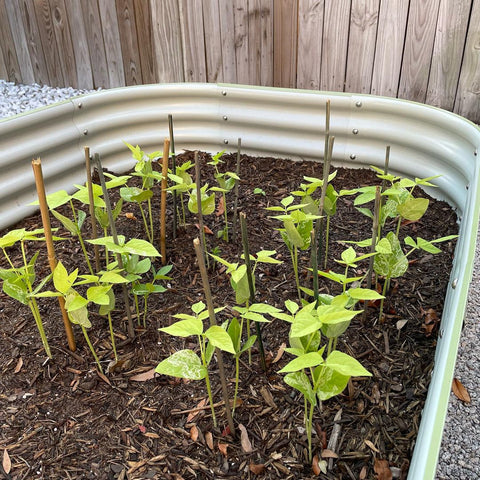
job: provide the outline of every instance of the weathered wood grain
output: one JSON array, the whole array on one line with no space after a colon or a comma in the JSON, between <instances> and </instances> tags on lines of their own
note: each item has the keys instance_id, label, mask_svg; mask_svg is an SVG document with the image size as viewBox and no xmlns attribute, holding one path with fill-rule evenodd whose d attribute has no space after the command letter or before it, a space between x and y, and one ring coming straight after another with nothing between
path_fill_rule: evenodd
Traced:
<instances>
[{"instance_id":1,"label":"weathered wood grain","mask_svg":"<svg viewBox=\"0 0 480 480\"><path fill-rule=\"evenodd\" d=\"M322 55L320 84L321 90L344 91L347 55L350 4L351 0L325 0L325 14L322 47Z\"/></svg>"},{"instance_id":2,"label":"weathered wood grain","mask_svg":"<svg viewBox=\"0 0 480 480\"><path fill-rule=\"evenodd\" d=\"M238 84L249 84L249 43L248 26L249 22L248 5L248 0L233 0L234 20L234 31L235 53L237 80Z\"/></svg>"},{"instance_id":3,"label":"weathered wood grain","mask_svg":"<svg viewBox=\"0 0 480 480\"><path fill-rule=\"evenodd\" d=\"M377 31L379 7L379 0L352 0L350 20L350 29L348 47L348 54L346 74L345 91L357 93L370 93L375 52L375 46Z\"/></svg>"},{"instance_id":4,"label":"weathered wood grain","mask_svg":"<svg viewBox=\"0 0 480 480\"><path fill-rule=\"evenodd\" d=\"M181 82L185 81L183 59L179 6L177 0L166 0L159 2L155 0L151 0L150 6L152 15L152 23L153 35L155 76L157 81L161 83L172 82Z\"/></svg>"},{"instance_id":5,"label":"weathered wood grain","mask_svg":"<svg viewBox=\"0 0 480 480\"><path fill-rule=\"evenodd\" d=\"M294 88L296 84L297 46L297 0L278 0L275 2L274 17L274 45L273 56L274 60L273 77L273 85L279 87L287 87Z\"/></svg>"},{"instance_id":6,"label":"weathered wood grain","mask_svg":"<svg viewBox=\"0 0 480 480\"><path fill-rule=\"evenodd\" d=\"M425 102L435 36L435 28L437 23L440 0L415 0L410 2L410 9L405 42L398 97L420 102Z\"/></svg>"},{"instance_id":7,"label":"weathered wood grain","mask_svg":"<svg viewBox=\"0 0 480 480\"><path fill-rule=\"evenodd\" d=\"M21 15L31 62L35 81L40 84L49 84L48 72L38 27L34 6L32 0L20 0L17 7Z\"/></svg>"},{"instance_id":8,"label":"weathered wood grain","mask_svg":"<svg viewBox=\"0 0 480 480\"><path fill-rule=\"evenodd\" d=\"M86 32L81 4L78 0L65 0L65 6L69 20L70 30L75 58L75 64L79 88L88 89L94 89L93 76Z\"/></svg>"},{"instance_id":9,"label":"weathered wood grain","mask_svg":"<svg viewBox=\"0 0 480 480\"><path fill-rule=\"evenodd\" d=\"M0 49L0 79L4 80L8 80L8 72L3 55L3 52L1 48Z\"/></svg>"},{"instance_id":10,"label":"weathered wood grain","mask_svg":"<svg viewBox=\"0 0 480 480\"><path fill-rule=\"evenodd\" d=\"M0 49L2 50L5 67L7 71L7 80L20 83L22 82L22 77L16 53L14 40L12 35L7 13L5 6L5 0L0 0L0 36L2 40L0 43Z\"/></svg>"},{"instance_id":11,"label":"weathered wood grain","mask_svg":"<svg viewBox=\"0 0 480 480\"><path fill-rule=\"evenodd\" d=\"M441 0L439 14L436 29L435 41L427 91L426 103L450 110L454 107L455 99L465 42L470 9L472 0Z\"/></svg>"},{"instance_id":12,"label":"weathered wood grain","mask_svg":"<svg viewBox=\"0 0 480 480\"><path fill-rule=\"evenodd\" d=\"M36 15L38 27L48 72L49 81L52 86L65 86L63 75L60 63L60 59L52 20L49 0L34 0L34 7Z\"/></svg>"},{"instance_id":13,"label":"weathered wood grain","mask_svg":"<svg viewBox=\"0 0 480 480\"><path fill-rule=\"evenodd\" d=\"M380 7L375 55L371 88L371 94L394 97L397 95L402 61L403 50L408 12L409 0L397 0L392 2L381 2Z\"/></svg>"},{"instance_id":14,"label":"weathered wood grain","mask_svg":"<svg viewBox=\"0 0 480 480\"><path fill-rule=\"evenodd\" d=\"M260 30L261 44L260 51L261 65L260 84L263 86L270 86L273 84L274 74L274 37L273 33L274 23L273 13L274 9L274 0L260 0Z\"/></svg>"},{"instance_id":15,"label":"weathered wood grain","mask_svg":"<svg viewBox=\"0 0 480 480\"><path fill-rule=\"evenodd\" d=\"M105 51L105 56L107 63L108 78L110 87L123 87L125 84L130 85L131 76L124 69L124 63L128 65L129 51L123 51L123 45L118 26L120 19L124 14L124 8L129 8L123 4L118 4L111 2L105 2L99 1L98 8L102 24L103 40ZM128 22L121 27L128 39L129 27ZM119 16L117 21L117 12Z\"/></svg>"},{"instance_id":16,"label":"weathered wood grain","mask_svg":"<svg viewBox=\"0 0 480 480\"><path fill-rule=\"evenodd\" d=\"M20 10L17 3L12 0L6 0L5 5L9 23L11 28L11 32L13 39L20 69L21 76L25 83L33 83L35 80L32 64L30 59L30 55Z\"/></svg>"},{"instance_id":17,"label":"weathered wood grain","mask_svg":"<svg viewBox=\"0 0 480 480\"><path fill-rule=\"evenodd\" d=\"M89 51L95 88L102 87L107 89L110 85L110 81L108 71L102 27L97 0L83 0L81 3Z\"/></svg>"},{"instance_id":18,"label":"weathered wood grain","mask_svg":"<svg viewBox=\"0 0 480 480\"><path fill-rule=\"evenodd\" d=\"M454 111L459 114L468 118L474 122L480 123L480 58L479 54L480 48L480 0L474 0L472 8L467 38L459 82Z\"/></svg>"},{"instance_id":19,"label":"weathered wood grain","mask_svg":"<svg viewBox=\"0 0 480 480\"><path fill-rule=\"evenodd\" d=\"M237 68L235 54L235 29L234 6L233 2L229 1L228 2L220 1L219 4L220 30L222 53L223 82L230 83L237 83Z\"/></svg>"},{"instance_id":20,"label":"weathered wood grain","mask_svg":"<svg viewBox=\"0 0 480 480\"><path fill-rule=\"evenodd\" d=\"M142 76L144 84L149 84L157 82L154 55L152 18L150 6L150 2L147 0L134 0L136 29L140 59Z\"/></svg>"},{"instance_id":21,"label":"weathered wood grain","mask_svg":"<svg viewBox=\"0 0 480 480\"><path fill-rule=\"evenodd\" d=\"M323 22L324 22L324 0L299 0L298 23L298 48L297 71L297 88L301 88L317 90L320 88L320 73L322 54Z\"/></svg>"},{"instance_id":22,"label":"weathered wood grain","mask_svg":"<svg viewBox=\"0 0 480 480\"><path fill-rule=\"evenodd\" d=\"M223 82L222 40L221 36L219 10L220 10L219 0L202 0L203 18L203 23L205 47L207 81L212 83Z\"/></svg>"},{"instance_id":23,"label":"weathered wood grain","mask_svg":"<svg viewBox=\"0 0 480 480\"><path fill-rule=\"evenodd\" d=\"M249 0L248 3L248 83L252 85L261 85L261 7L260 0Z\"/></svg>"},{"instance_id":24,"label":"weathered wood grain","mask_svg":"<svg viewBox=\"0 0 480 480\"><path fill-rule=\"evenodd\" d=\"M133 0L116 0L114 8L112 8L111 15L116 15L115 22L112 17L112 23L116 29L115 41L117 42L118 50L118 57L115 62L119 62L122 67L121 69L123 85L135 85L143 83L140 58L136 28L135 13ZM109 43L104 34L104 38L107 52ZM107 60L109 64L109 75L111 71L110 60L107 54ZM118 73L120 76L120 68L118 68Z\"/></svg>"},{"instance_id":25,"label":"weathered wood grain","mask_svg":"<svg viewBox=\"0 0 480 480\"><path fill-rule=\"evenodd\" d=\"M60 64L65 84L77 88L78 86L78 81L76 71L75 59L69 24L68 18L64 2L64 0L50 0L52 22L55 34L56 41L58 48Z\"/></svg>"},{"instance_id":26,"label":"weathered wood grain","mask_svg":"<svg viewBox=\"0 0 480 480\"><path fill-rule=\"evenodd\" d=\"M179 0L180 20L183 50L183 62L185 81L190 82L205 82L207 78L205 51L205 43L203 21L202 0Z\"/></svg>"}]
</instances>

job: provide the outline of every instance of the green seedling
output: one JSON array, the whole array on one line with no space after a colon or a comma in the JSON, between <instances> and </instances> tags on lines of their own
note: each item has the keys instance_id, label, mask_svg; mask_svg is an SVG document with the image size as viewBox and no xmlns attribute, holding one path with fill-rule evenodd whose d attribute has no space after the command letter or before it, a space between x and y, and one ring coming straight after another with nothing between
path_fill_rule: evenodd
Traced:
<instances>
[{"instance_id":1,"label":"green seedling","mask_svg":"<svg viewBox=\"0 0 480 480\"><path fill-rule=\"evenodd\" d=\"M257 187L253 190L253 194L257 195L261 195L265 197L266 195L265 191L259 187Z\"/></svg>"},{"instance_id":2,"label":"green seedling","mask_svg":"<svg viewBox=\"0 0 480 480\"><path fill-rule=\"evenodd\" d=\"M175 174L171 173L168 174L168 178L175 184L167 189L169 191L174 192L178 192L180 195L180 200L182 211L182 223L184 227L186 224L186 219L184 201L183 194L188 192L191 190L193 181L191 176L188 172L194 165L191 161L187 161L181 165L176 167Z\"/></svg>"},{"instance_id":3,"label":"green seedling","mask_svg":"<svg viewBox=\"0 0 480 480\"><path fill-rule=\"evenodd\" d=\"M218 184L218 188L213 187L211 191L217 191L222 193L224 224L224 229L219 232L219 236L223 237L225 241L229 242L228 229L228 222L226 197L226 193L230 192L235 186L235 182L241 180L235 172L220 172L219 165L224 162L221 159L226 150L223 150L212 157L212 161L207 163L215 167L215 172L214 176Z\"/></svg>"},{"instance_id":4,"label":"green seedling","mask_svg":"<svg viewBox=\"0 0 480 480\"><path fill-rule=\"evenodd\" d=\"M305 250L310 246L311 238L311 233L313 226L313 221L321 217L318 215L304 212L303 210L309 203L305 203L293 205L294 197L291 195L281 200L281 206L277 206L267 207L267 210L283 212L283 214L270 217L283 222L283 228L278 229L289 251L291 257L299 299L301 299L301 289L299 277L298 260L298 250Z\"/></svg>"},{"instance_id":5,"label":"green seedling","mask_svg":"<svg viewBox=\"0 0 480 480\"><path fill-rule=\"evenodd\" d=\"M50 277L45 278L34 290L33 285L36 279L35 268L35 264L38 257L38 251L29 261L27 258L25 244L28 241L44 241L44 229L38 229L30 231L23 229L16 229L9 232L0 238L0 247L10 267L9 269L0 269L0 277L3 281L2 288L3 292L7 295L23 304L28 306L34 318L44 349L49 358L53 358L51 352L36 299L39 290L41 290ZM6 250L19 242L23 261L23 266L18 267L14 265ZM53 240L61 240L57 236Z\"/></svg>"},{"instance_id":6,"label":"green seedling","mask_svg":"<svg viewBox=\"0 0 480 480\"><path fill-rule=\"evenodd\" d=\"M193 351L188 349L177 351L157 365L155 371L161 374L194 380L200 380L205 379L214 425L217 426L208 367L213 356L215 347L235 355L235 349L230 336L221 326L216 325L210 326L205 332L203 322L209 317L209 313L204 302L197 302L191 306L193 314L177 314L173 317L181 320L169 326L158 330L179 337L197 336L201 356L199 356ZM215 308L215 313L222 311L226 307Z\"/></svg>"}]
</instances>

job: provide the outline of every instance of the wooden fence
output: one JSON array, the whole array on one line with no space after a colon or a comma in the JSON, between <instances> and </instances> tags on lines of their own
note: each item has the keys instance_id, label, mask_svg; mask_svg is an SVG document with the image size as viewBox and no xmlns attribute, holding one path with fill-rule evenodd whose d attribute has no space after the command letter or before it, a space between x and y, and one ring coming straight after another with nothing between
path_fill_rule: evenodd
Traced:
<instances>
[{"instance_id":1,"label":"wooden fence","mask_svg":"<svg viewBox=\"0 0 480 480\"><path fill-rule=\"evenodd\" d=\"M34 83L81 88L111 87L161 82L222 82L377 94L419 101L454 111L476 122L480 122L480 0L0 0L0 78L21 83Z\"/></svg>"}]
</instances>

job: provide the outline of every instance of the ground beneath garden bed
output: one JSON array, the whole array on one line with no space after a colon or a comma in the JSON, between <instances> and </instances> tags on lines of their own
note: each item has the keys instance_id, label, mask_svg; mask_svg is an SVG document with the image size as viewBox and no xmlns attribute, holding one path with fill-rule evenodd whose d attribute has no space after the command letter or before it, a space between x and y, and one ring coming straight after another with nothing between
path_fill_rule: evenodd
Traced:
<instances>
[{"instance_id":1,"label":"ground beneath garden bed","mask_svg":"<svg viewBox=\"0 0 480 480\"><path fill-rule=\"evenodd\" d=\"M119 294L114 321L121 363L105 375L99 375L80 331L76 330L77 352L68 352L61 319L55 299L43 299L39 304L55 359L47 361L30 311L0 292L0 449L9 474L0 471L0 477L15 479L226 479L230 478L281 479L358 479L389 478L374 470L388 465L396 478L406 478L432 369L437 331L453 256L454 242L441 244L442 254L412 253L408 273L401 279L393 281L384 323L378 323L378 306L369 306L366 320L357 317L339 341L339 349L354 356L373 374L371 378L355 378L340 396L330 399L315 411L314 453L320 458L327 445L337 416L339 439L327 474L315 475L307 460L307 442L303 421L303 398L284 383L277 371L289 361L289 354L282 354L282 344L287 342L288 325L278 319L264 326L263 333L269 371L263 374L255 347L251 366L245 354L241 363L240 404L235 411L235 423L244 426L253 450L248 453L244 442L228 433L214 361L212 377L219 427L214 429L203 382L185 381L163 376L152 377L151 371L159 362L178 349L196 347L187 339L174 338L157 330L172 323L172 314L189 312L190 305L205 298L191 240L199 234L194 217L187 214L187 227L180 227L174 241L170 220L167 229L167 263L173 266L167 292L150 298L147 328L137 327L135 342L128 342L125 332L125 311ZM281 266L259 264L256 272L257 300L282 308L286 299L296 299L296 288L288 252L265 207L278 204L292 190L297 189L304 175L322 178L322 164L241 156L239 210L247 214L251 254L263 249L277 250L277 258L285 261ZM345 247L344 240L359 240L371 237L371 220L355 211L352 196L339 199L338 210L331 223L330 259L338 258ZM457 233L456 215L446 203L432 200L428 212L420 221L402 225L401 235L431 239ZM220 256L232 262L238 259L242 248L236 237L227 243L215 237L222 225L222 215L209 215L204 221L214 235L207 235L208 250L218 247ZM216 306L227 306L219 320L227 319L235 300L223 267L217 264L209 273ZM112 359L107 321L93 314L90 336L105 368ZM339 169L333 184L337 190L380 183L372 171ZM129 238L143 237L143 225L138 210L131 204L125 206L117 228ZM82 254L76 241L66 240L57 245L58 256L70 271ZM40 279L50 272L44 250L38 261L37 275ZM41 228L41 216L33 216L13 228ZM301 252L302 283L308 286L308 253ZM234 364L224 354L231 395L233 391ZM221 169L235 171L235 156L226 155ZM214 185L212 166L203 166L203 179ZM332 283L321 280L321 292L331 293ZM189 151L179 157L178 163L194 157ZM339 272L341 267L331 260L328 267ZM154 201L155 212L159 212L159 194ZM29 258L39 245L29 245ZM258 187L266 194L253 194ZM209 155L200 154L204 164ZM2 257L0 267L7 267Z\"/></svg>"}]
</instances>

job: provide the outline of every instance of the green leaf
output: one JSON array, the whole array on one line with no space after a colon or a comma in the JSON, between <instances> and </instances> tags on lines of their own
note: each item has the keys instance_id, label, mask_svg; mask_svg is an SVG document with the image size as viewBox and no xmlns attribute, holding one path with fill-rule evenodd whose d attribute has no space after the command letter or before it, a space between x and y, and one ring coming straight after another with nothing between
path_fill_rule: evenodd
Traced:
<instances>
[{"instance_id":1,"label":"green leaf","mask_svg":"<svg viewBox=\"0 0 480 480\"><path fill-rule=\"evenodd\" d=\"M217 325L212 325L204 334L213 345L221 350L234 354L236 353L232 340L228 333L222 327Z\"/></svg>"},{"instance_id":2,"label":"green leaf","mask_svg":"<svg viewBox=\"0 0 480 480\"><path fill-rule=\"evenodd\" d=\"M107 295L109 299L109 303L105 305L100 305L99 312L100 315L106 315L115 308L115 297L114 293L112 289L110 289L107 293Z\"/></svg>"},{"instance_id":3,"label":"green leaf","mask_svg":"<svg viewBox=\"0 0 480 480\"><path fill-rule=\"evenodd\" d=\"M299 308L298 304L291 300L286 300L285 302L285 306L289 312L293 315L299 310Z\"/></svg>"},{"instance_id":4,"label":"green leaf","mask_svg":"<svg viewBox=\"0 0 480 480\"><path fill-rule=\"evenodd\" d=\"M384 297L374 290L370 289L362 288L350 288L347 292L350 297L359 300L378 300L384 298Z\"/></svg>"},{"instance_id":5,"label":"green leaf","mask_svg":"<svg viewBox=\"0 0 480 480\"><path fill-rule=\"evenodd\" d=\"M290 335L293 337L302 337L310 334L314 332L320 328L322 324L321 320L316 316L313 315L309 312L302 310L296 315L294 320L292 324Z\"/></svg>"},{"instance_id":6,"label":"green leaf","mask_svg":"<svg viewBox=\"0 0 480 480\"><path fill-rule=\"evenodd\" d=\"M335 350L325 359L325 366L334 370L339 373L343 375L352 376L371 376L371 373L366 370L357 360L350 356L340 351Z\"/></svg>"},{"instance_id":7,"label":"green leaf","mask_svg":"<svg viewBox=\"0 0 480 480\"><path fill-rule=\"evenodd\" d=\"M341 253L341 257L344 263L348 265L352 265L355 261L357 256L355 250L351 247L348 248Z\"/></svg>"},{"instance_id":8,"label":"green leaf","mask_svg":"<svg viewBox=\"0 0 480 480\"><path fill-rule=\"evenodd\" d=\"M350 375L344 375L330 368L326 368L325 366L318 366L314 374L316 379L316 392L319 400L324 401L341 393L346 387L350 378Z\"/></svg>"},{"instance_id":9,"label":"green leaf","mask_svg":"<svg viewBox=\"0 0 480 480\"><path fill-rule=\"evenodd\" d=\"M81 202L86 205L90 205L90 199L88 189L86 186L78 185L74 185L79 189L71 197ZM105 208L105 203L102 197L102 186L96 184L92 184L93 202L95 207ZM55 206L50 208L56 208Z\"/></svg>"},{"instance_id":10,"label":"green leaf","mask_svg":"<svg viewBox=\"0 0 480 480\"><path fill-rule=\"evenodd\" d=\"M72 311L68 311L68 316L72 324L77 324L87 329L91 327L91 323L88 318L88 312L86 307L85 306Z\"/></svg>"},{"instance_id":11,"label":"green leaf","mask_svg":"<svg viewBox=\"0 0 480 480\"><path fill-rule=\"evenodd\" d=\"M200 319L193 317L179 321L167 327L162 328L158 329L173 336L184 337L195 335L202 335L203 331L203 323Z\"/></svg>"},{"instance_id":12,"label":"green leaf","mask_svg":"<svg viewBox=\"0 0 480 480\"><path fill-rule=\"evenodd\" d=\"M73 221L54 210L50 212L61 222L65 229L69 231L72 235L77 236L79 231L78 226L78 225L73 222Z\"/></svg>"},{"instance_id":13,"label":"green leaf","mask_svg":"<svg viewBox=\"0 0 480 480\"><path fill-rule=\"evenodd\" d=\"M63 264L59 261L53 273L53 282L56 290L65 295L73 285L77 277L78 273L78 269L75 270L69 275L66 269Z\"/></svg>"},{"instance_id":14,"label":"green leaf","mask_svg":"<svg viewBox=\"0 0 480 480\"><path fill-rule=\"evenodd\" d=\"M307 375L302 371L299 371L287 374L284 378L285 383L299 391L300 391L309 402L311 404L315 406L317 402L316 401L316 397L314 392L310 381Z\"/></svg>"},{"instance_id":15,"label":"green leaf","mask_svg":"<svg viewBox=\"0 0 480 480\"><path fill-rule=\"evenodd\" d=\"M374 269L377 274L382 275L388 278L395 278L403 275L408 270L408 261L401 248L400 242L393 232L389 232L385 238L390 242L392 253L390 254L379 254L375 256L374 263Z\"/></svg>"},{"instance_id":16,"label":"green leaf","mask_svg":"<svg viewBox=\"0 0 480 480\"><path fill-rule=\"evenodd\" d=\"M204 302L200 301L194 304L193 304L191 308L194 313L198 315L199 314L203 311L205 310L206 306Z\"/></svg>"},{"instance_id":17,"label":"green leaf","mask_svg":"<svg viewBox=\"0 0 480 480\"><path fill-rule=\"evenodd\" d=\"M101 286L93 286L87 289L87 299L92 302L99 305L110 305L110 298L108 294L112 286L110 285L103 285Z\"/></svg>"},{"instance_id":18,"label":"green leaf","mask_svg":"<svg viewBox=\"0 0 480 480\"><path fill-rule=\"evenodd\" d=\"M424 198L410 198L403 203L397 206L398 213L404 218L410 221L416 221L420 219L424 214L428 208L429 200Z\"/></svg>"},{"instance_id":19,"label":"green leaf","mask_svg":"<svg viewBox=\"0 0 480 480\"><path fill-rule=\"evenodd\" d=\"M250 349L254 344L256 342L257 336L255 335L251 335L244 344L240 350L239 354L241 354L246 351Z\"/></svg>"},{"instance_id":20,"label":"green leaf","mask_svg":"<svg viewBox=\"0 0 480 480\"><path fill-rule=\"evenodd\" d=\"M295 372L307 368L314 367L323 363L324 361L322 355L317 352L309 352L298 357L289 362L286 366L279 370L279 373Z\"/></svg>"},{"instance_id":21,"label":"green leaf","mask_svg":"<svg viewBox=\"0 0 480 480\"><path fill-rule=\"evenodd\" d=\"M179 378L184 378L194 380L201 380L207 376L207 369L203 366L199 357L192 350L180 350L158 364L155 369L156 373L172 376Z\"/></svg>"},{"instance_id":22,"label":"green leaf","mask_svg":"<svg viewBox=\"0 0 480 480\"><path fill-rule=\"evenodd\" d=\"M234 346L236 352L239 352L240 349L241 333L240 323L236 317L233 317L228 327L227 332L231 339Z\"/></svg>"},{"instance_id":23,"label":"green leaf","mask_svg":"<svg viewBox=\"0 0 480 480\"><path fill-rule=\"evenodd\" d=\"M121 270L117 269L119 270L103 272L100 277L99 280L100 283L106 283L115 284L128 283L129 280L120 274Z\"/></svg>"},{"instance_id":24,"label":"green leaf","mask_svg":"<svg viewBox=\"0 0 480 480\"><path fill-rule=\"evenodd\" d=\"M86 299L77 292L72 289L65 297L65 307L68 313L81 309L85 309L88 304L88 300Z\"/></svg>"},{"instance_id":25,"label":"green leaf","mask_svg":"<svg viewBox=\"0 0 480 480\"><path fill-rule=\"evenodd\" d=\"M71 197L65 190L61 190L50 194L46 196L47 204L50 210L54 209L70 201ZM30 204L32 205L38 205L40 201L36 200Z\"/></svg>"},{"instance_id":26,"label":"green leaf","mask_svg":"<svg viewBox=\"0 0 480 480\"><path fill-rule=\"evenodd\" d=\"M7 295L25 305L29 304L28 303L28 289L24 282L19 278L15 278L17 279L12 279L4 280L3 285L3 292Z\"/></svg>"},{"instance_id":27,"label":"green leaf","mask_svg":"<svg viewBox=\"0 0 480 480\"><path fill-rule=\"evenodd\" d=\"M387 238L383 238L378 241L378 242L375 248L378 253L389 254L393 253L392 252L392 247L390 243Z\"/></svg>"}]
</instances>

